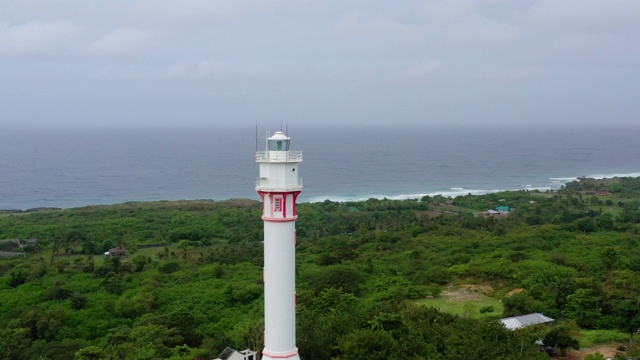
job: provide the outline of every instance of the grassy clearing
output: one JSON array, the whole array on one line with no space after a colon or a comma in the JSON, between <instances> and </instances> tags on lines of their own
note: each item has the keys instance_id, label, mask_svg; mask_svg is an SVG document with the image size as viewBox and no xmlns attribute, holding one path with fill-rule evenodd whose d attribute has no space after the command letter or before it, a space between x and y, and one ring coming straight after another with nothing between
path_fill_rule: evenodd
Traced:
<instances>
[{"instance_id":1,"label":"grassy clearing","mask_svg":"<svg viewBox=\"0 0 640 360\"><path fill-rule=\"evenodd\" d=\"M157 258L157 254L164 251L165 246L157 246L158 247L140 248L135 251L135 252L130 255L130 257L133 257L139 255L147 257L156 258ZM165 247L167 247L171 253L171 251L178 253L177 252L181 250L175 245L177 244L171 244Z\"/></svg>"},{"instance_id":2,"label":"grassy clearing","mask_svg":"<svg viewBox=\"0 0 640 360\"><path fill-rule=\"evenodd\" d=\"M443 292L440 297L432 299L425 299L417 300L416 303L437 308L444 312L476 318L502 316L504 308L502 304L499 300L486 295L482 291L467 287L462 287L458 288L450 288ZM580 342L582 348L588 348L600 345L613 343L628 344L628 334L615 330L580 330ZM478 310L487 306L493 306L495 310L490 313L481 314Z\"/></svg>"},{"instance_id":3,"label":"grassy clearing","mask_svg":"<svg viewBox=\"0 0 640 360\"><path fill-rule=\"evenodd\" d=\"M451 287L444 291L439 297L431 299L425 299L417 300L416 303L427 306L439 308L441 311L459 315L468 316L474 318L490 317L501 316L504 309L503 304L497 299L484 294L485 289L467 286L462 286L458 288ZM490 306L494 308L494 312L480 313L480 309Z\"/></svg>"},{"instance_id":4,"label":"grassy clearing","mask_svg":"<svg viewBox=\"0 0 640 360\"><path fill-rule=\"evenodd\" d=\"M163 252L166 246L169 250L169 251L175 253L177 258L181 259L183 250L179 248L177 243L173 243L171 244L137 249L121 260L123 261L127 261L138 255L153 258L151 259L158 258L158 253ZM65 260L72 263L74 260L79 259L86 260L87 256L86 254L67 255L57 255L53 263ZM188 249L190 259L197 259L201 253L205 253L212 246L203 246ZM44 258L47 264L50 262L52 254L51 249L44 249L37 254L28 256L36 258ZM107 257L101 254L94 254L93 257L94 264L99 267L103 265ZM220 243L225 243L228 241L224 239L214 239L215 242Z\"/></svg>"},{"instance_id":5,"label":"grassy clearing","mask_svg":"<svg viewBox=\"0 0 640 360\"><path fill-rule=\"evenodd\" d=\"M596 205L592 205L588 207L589 210L598 211L602 211L603 214L610 214L615 217L621 215L623 209L617 206Z\"/></svg>"},{"instance_id":6,"label":"grassy clearing","mask_svg":"<svg viewBox=\"0 0 640 360\"><path fill-rule=\"evenodd\" d=\"M581 346L586 348L591 347L595 345L611 343L612 342L624 344L628 344L629 335L625 333L621 332L617 330L580 330L581 337L582 336L580 340Z\"/></svg>"},{"instance_id":7,"label":"grassy clearing","mask_svg":"<svg viewBox=\"0 0 640 360\"><path fill-rule=\"evenodd\" d=\"M463 214L467 213L472 214L479 212L478 210L450 205L430 205L430 209L444 213L458 213Z\"/></svg>"}]
</instances>

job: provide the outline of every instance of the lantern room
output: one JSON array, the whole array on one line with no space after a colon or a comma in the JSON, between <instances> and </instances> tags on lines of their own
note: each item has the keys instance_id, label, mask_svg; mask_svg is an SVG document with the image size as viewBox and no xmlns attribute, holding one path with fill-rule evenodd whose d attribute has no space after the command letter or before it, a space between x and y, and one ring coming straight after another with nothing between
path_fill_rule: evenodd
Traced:
<instances>
[{"instance_id":1,"label":"lantern room","mask_svg":"<svg viewBox=\"0 0 640 360\"><path fill-rule=\"evenodd\" d=\"M290 144L290 138L280 131L276 131L273 136L272 136L267 139L267 151L288 151Z\"/></svg>"},{"instance_id":2,"label":"lantern room","mask_svg":"<svg viewBox=\"0 0 640 360\"><path fill-rule=\"evenodd\" d=\"M256 191L299 191L302 187L302 180L299 175L298 167L302 159L302 151L290 151L290 138L280 131L276 131L272 136L267 137L266 151L256 151L256 162L260 164L260 176L256 181Z\"/></svg>"}]
</instances>

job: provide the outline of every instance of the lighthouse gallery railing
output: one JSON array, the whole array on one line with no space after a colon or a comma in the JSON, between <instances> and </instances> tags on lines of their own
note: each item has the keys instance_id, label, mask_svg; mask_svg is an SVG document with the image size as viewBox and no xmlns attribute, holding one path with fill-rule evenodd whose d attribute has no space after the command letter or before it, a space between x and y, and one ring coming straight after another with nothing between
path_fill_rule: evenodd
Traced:
<instances>
[{"instance_id":1,"label":"lighthouse gallery railing","mask_svg":"<svg viewBox=\"0 0 640 360\"><path fill-rule=\"evenodd\" d=\"M300 162L303 160L302 151L259 151L255 153L255 160L259 162L277 161L290 162Z\"/></svg>"}]
</instances>

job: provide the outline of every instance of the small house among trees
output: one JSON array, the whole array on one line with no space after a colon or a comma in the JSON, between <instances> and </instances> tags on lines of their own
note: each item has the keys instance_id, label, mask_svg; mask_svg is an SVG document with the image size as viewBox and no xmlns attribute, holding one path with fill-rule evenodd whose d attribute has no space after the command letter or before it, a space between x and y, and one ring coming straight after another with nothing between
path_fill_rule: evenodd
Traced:
<instances>
[{"instance_id":1,"label":"small house among trees","mask_svg":"<svg viewBox=\"0 0 640 360\"><path fill-rule=\"evenodd\" d=\"M507 329L514 330L534 325L545 324L549 324L555 320L539 313L530 314L512 317L500 319L500 320Z\"/></svg>"},{"instance_id":2,"label":"small house among trees","mask_svg":"<svg viewBox=\"0 0 640 360\"><path fill-rule=\"evenodd\" d=\"M483 212L484 216L487 217L502 217L508 215L511 211L515 210L514 209L508 206L499 206L494 209L490 209L488 210Z\"/></svg>"},{"instance_id":3,"label":"small house among trees","mask_svg":"<svg viewBox=\"0 0 640 360\"><path fill-rule=\"evenodd\" d=\"M491 210L484 211L483 213L485 217L497 217L501 216L501 213L495 210L489 209Z\"/></svg>"},{"instance_id":4,"label":"small house among trees","mask_svg":"<svg viewBox=\"0 0 640 360\"><path fill-rule=\"evenodd\" d=\"M120 247L117 247L109 249L109 251L105 252L104 256L111 256L126 257L128 254L127 249Z\"/></svg>"},{"instance_id":5,"label":"small house among trees","mask_svg":"<svg viewBox=\"0 0 640 360\"><path fill-rule=\"evenodd\" d=\"M256 357L257 352L247 349L240 351L238 351L229 347L226 347L215 360L257 360L257 355Z\"/></svg>"},{"instance_id":6,"label":"small house among trees","mask_svg":"<svg viewBox=\"0 0 640 360\"><path fill-rule=\"evenodd\" d=\"M514 209L508 206L497 206L495 210L504 215L508 214L510 212Z\"/></svg>"}]
</instances>

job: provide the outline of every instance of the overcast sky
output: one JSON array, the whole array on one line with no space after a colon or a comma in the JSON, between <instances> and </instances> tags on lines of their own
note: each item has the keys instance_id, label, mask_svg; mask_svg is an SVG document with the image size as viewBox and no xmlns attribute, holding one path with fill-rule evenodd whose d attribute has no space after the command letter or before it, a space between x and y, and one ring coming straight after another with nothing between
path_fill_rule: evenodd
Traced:
<instances>
[{"instance_id":1,"label":"overcast sky","mask_svg":"<svg viewBox=\"0 0 640 360\"><path fill-rule=\"evenodd\" d=\"M634 124L640 121L640 0L395 0L100 0L0 0L0 125L200 125L272 123L319 124Z\"/></svg>"}]
</instances>

